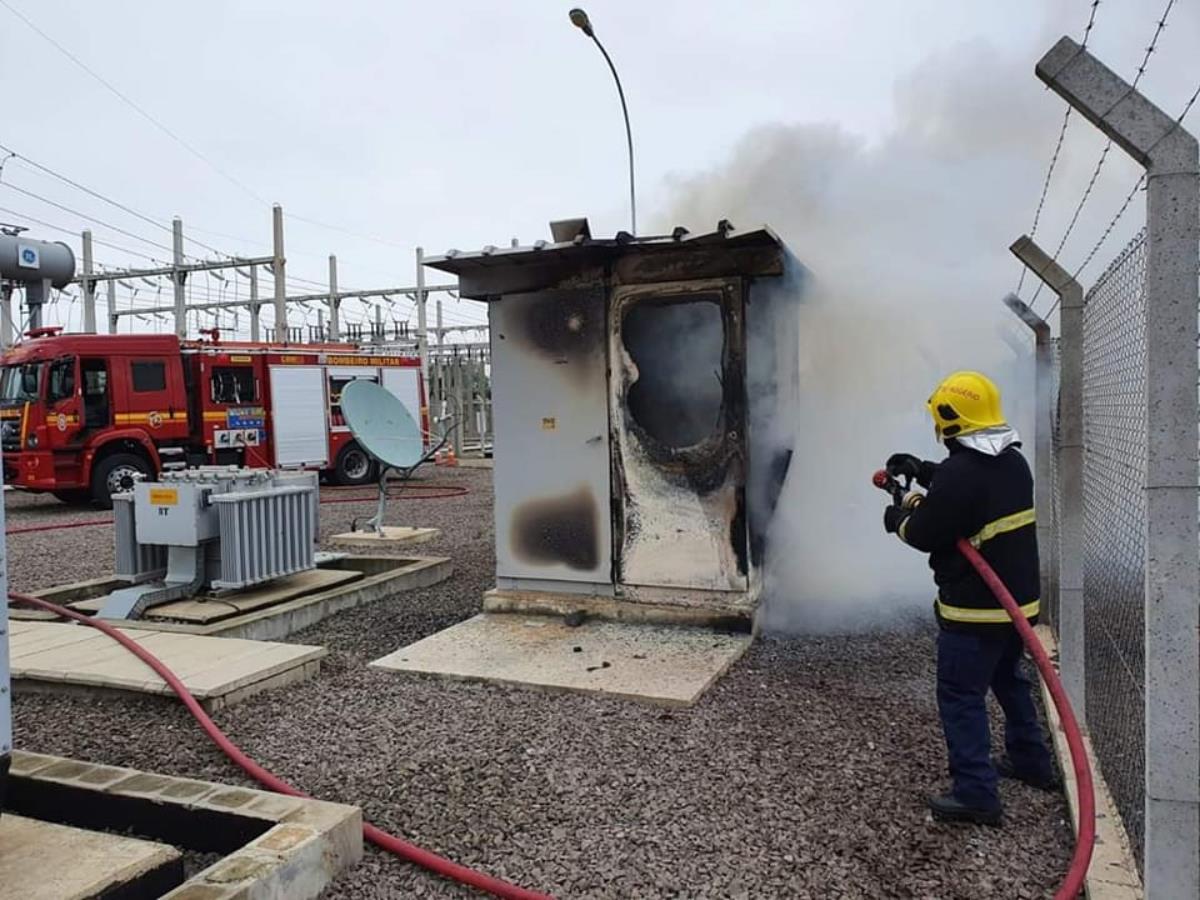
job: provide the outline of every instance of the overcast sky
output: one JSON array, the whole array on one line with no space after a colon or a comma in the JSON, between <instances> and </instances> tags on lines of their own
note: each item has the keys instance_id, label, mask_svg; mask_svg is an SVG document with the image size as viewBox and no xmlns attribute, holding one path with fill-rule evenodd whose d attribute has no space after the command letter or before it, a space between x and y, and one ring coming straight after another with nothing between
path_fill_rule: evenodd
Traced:
<instances>
[{"instance_id":1,"label":"overcast sky","mask_svg":"<svg viewBox=\"0 0 1200 900\"><path fill-rule=\"evenodd\" d=\"M225 252L269 253L271 201L285 207L289 278L298 292L326 279L328 253L338 253L342 285L354 288L412 284L414 247L432 252L548 237L548 219L587 214L597 235L627 226L625 141L615 90L600 54L567 20L568 3L561 2L232 0L103 0L4 0L212 163L199 160L0 5L1 144L162 222L181 215L189 235ZM885 143L929 91L912 87L942 78L936 60L965 47L1005 63L987 70L1015 73L984 90L995 99L995 128L1022 135L1012 157L1021 196L1006 182L1000 233L1016 235L1029 227L1063 102L1036 87L1032 66L1058 35L1081 35L1090 0L941 0L806 2L799 0L594 0L586 6L624 81L634 130L642 228L665 224L682 184L722 167L756 126L828 123L870 146ZM1200 2L1178 0L1141 88L1174 113L1200 82ZM109 224L91 223L97 239L162 259L164 249L110 229L108 224L169 247L169 234L13 160L3 169L3 180ZM1120 73L1131 79L1164 1L1106 0L1099 8L1090 48ZM1047 200L1045 226L1056 239L1088 177L1101 141L1079 121L1066 147L1067 161ZM77 233L82 217L0 185L1 221L27 222L38 237L77 239L28 222L30 216ZM1115 158L1080 226L1090 244L1112 210L1098 201L1125 190L1132 166ZM97 247L97 259L112 266L147 262L117 248ZM475 304L448 302L448 323L480 320ZM228 298L233 288L197 278L192 290ZM992 202L985 176L978 185L978 204ZM151 304L156 293L145 284L134 302ZM913 228L938 210L915 208Z\"/></svg>"}]
</instances>

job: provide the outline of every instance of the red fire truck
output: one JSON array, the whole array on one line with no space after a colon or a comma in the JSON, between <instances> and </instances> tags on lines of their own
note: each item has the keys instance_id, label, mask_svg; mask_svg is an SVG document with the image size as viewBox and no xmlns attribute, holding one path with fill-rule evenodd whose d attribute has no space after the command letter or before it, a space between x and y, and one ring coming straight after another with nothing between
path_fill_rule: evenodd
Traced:
<instances>
[{"instance_id":1,"label":"red fire truck","mask_svg":"<svg viewBox=\"0 0 1200 900\"><path fill-rule=\"evenodd\" d=\"M112 494L129 488L138 475L153 476L162 470L200 464L235 464L253 467L299 467L320 469L340 484L362 484L375 477L374 464L353 438L339 411L340 389L351 380L364 378L377 382L399 398L428 433L424 387L418 358L363 350L348 344L279 345L222 342L215 333L210 340L190 342L168 335L61 334L52 328L31 333L30 338L4 354L0 379L0 431L5 483L34 492L48 492L65 501L108 505Z\"/></svg>"}]
</instances>

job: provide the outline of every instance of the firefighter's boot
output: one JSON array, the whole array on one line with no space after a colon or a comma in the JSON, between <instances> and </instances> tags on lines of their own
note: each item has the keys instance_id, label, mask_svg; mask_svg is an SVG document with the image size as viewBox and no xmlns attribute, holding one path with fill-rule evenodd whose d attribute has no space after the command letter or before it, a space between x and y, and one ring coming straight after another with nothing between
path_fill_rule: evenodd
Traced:
<instances>
[{"instance_id":1,"label":"firefighter's boot","mask_svg":"<svg viewBox=\"0 0 1200 900\"><path fill-rule=\"evenodd\" d=\"M1020 781L1029 786L1047 792L1058 792L1062 786L1061 780L1052 772L1041 774L1033 774L1016 770L1010 758L1006 754L993 759L993 765L997 773L1001 778Z\"/></svg>"},{"instance_id":2,"label":"firefighter's boot","mask_svg":"<svg viewBox=\"0 0 1200 900\"><path fill-rule=\"evenodd\" d=\"M967 805L950 794L927 798L928 805L935 819L940 821L959 822L996 826L1001 825L1002 815L1002 807L998 804L994 807L986 808Z\"/></svg>"}]
</instances>

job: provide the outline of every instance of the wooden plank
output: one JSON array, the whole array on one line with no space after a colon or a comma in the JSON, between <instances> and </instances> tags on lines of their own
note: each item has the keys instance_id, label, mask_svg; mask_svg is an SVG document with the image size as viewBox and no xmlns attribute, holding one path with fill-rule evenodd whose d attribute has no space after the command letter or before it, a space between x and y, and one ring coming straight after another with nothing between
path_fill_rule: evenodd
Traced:
<instances>
[{"instance_id":1,"label":"wooden plank","mask_svg":"<svg viewBox=\"0 0 1200 900\"><path fill-rule=\"evenodd\" d=\"M104 635L85 626L66 626L49 624L44 627L61 627L89 633L89 639L65 644L59 643L27 653L21 653L20 662L24 667L35 667L64 663L74 667L88 666L124 655L131 655L116 642ZM130 632L130 636L141 643L147 632ZM19 653L21 640L17 641Z\"/></svg>"},{"instance_id":2,"label":"wooden plank","mask_svg":"<svg viewBox=\"0 0 1200 900\"><path fill-rule=\"evenodd\" d=\"M165 684L148 666L109 637L85 627L40 623L25 623L11 633L13 654L12 677L16 680L31 680L162 694L170 692ZM163 660L196 696L203 699L218 698L272 679L294 669L302 669L326 655L326 649L319 647L131 629L121 630ZM54 640L68 630L72 637L83 635L84 639L59 644Z\"/></svg>"},{"instance_id":3,"label":"wooden plank","mask_svg":"<svg viewBox=\"0 0 1200 900\"><path fill-rule=\"evenodd\" d=\"M19 624L36 627L19 629L13 621L10 633L10 648L13 660L19 655L25 655L68 645L94 640L97 635L93 630L83 626L70 625L58 622L25 622Z\"/></svg>"},{"instance_id":4,"label":"wooden plank","mask_svg":"<svg viewBox=\"0 0 1200 900\"><path fill-rule=\"evenodd\" d=\"M145 613L144 619L151 621L169 620L197 624L209 624L309 594L325 590L363 578L365 573L356 570L314 569L271 582L260 587L217 598L181 600L154 607ZM95 613L103 606L104 598L95 598L72 604L72 608L82 612Z\"/></svg>"},{"instance_id":5,"label":"wooden plank","mask_svg":"<svg viewBox=\"0 0 1200 900\"><path fill-rule=\"evenodd\" d=\"M252 660L247 658L240 671L212 669L205 672L198 672L190 677L189 683L195 685L197 691L206 692L206 697L235 691L288 670L322 658L328 653L323 647L278 644L266 651L259 652Z\"/></svg>"},{"instance_id":6,"label":"wooden plank","mask_svg":"<svg viewBox=\"0 0 1200 900\"><path fill-rule=\"evenodd\" d=\"M253 671L259 668L258 659L271 659L274 648L279 647L289 648L296 645L275 644L231 638L219 638L220 645L198 645L190 639L196 636L186 634L158 632L157 638L185 638L184 642L179 644L172 655L174 662L172 670L188 684L194 683L197 675L211 671L226 674L230 677L239 677L248 670ZM161 654L154 648L156 655L171 654L172 650L164 648Z\"/></svg>"}]
</instances>

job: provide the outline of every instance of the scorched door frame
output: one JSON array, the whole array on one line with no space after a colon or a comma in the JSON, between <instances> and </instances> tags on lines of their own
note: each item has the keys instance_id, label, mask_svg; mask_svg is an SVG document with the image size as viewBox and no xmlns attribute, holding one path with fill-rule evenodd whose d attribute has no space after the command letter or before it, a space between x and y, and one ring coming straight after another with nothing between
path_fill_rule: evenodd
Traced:
<instances>
[{"instance_id":1,"label":"scorched door frame","mask_svg":"<svg viewBox=\"0 0 1200 900\"><path fill-rule=\"evenodd\" d=\"M618 286L612 289L609 317L609 400L613 495L613 541L614 573L618 593L628 598L657 602L688 601L683 592L743 596L752 586L745 498L747 410L745 387L745 309L747 290L745 279L736 277ZM721 363L723 391L719 425L707 439L687 448L671 448L654 441L635 422L626 402L634 365L623 339L624 317L637 303L704 294L719 294L723 331Z\"/></svg>"}]
</instances>

